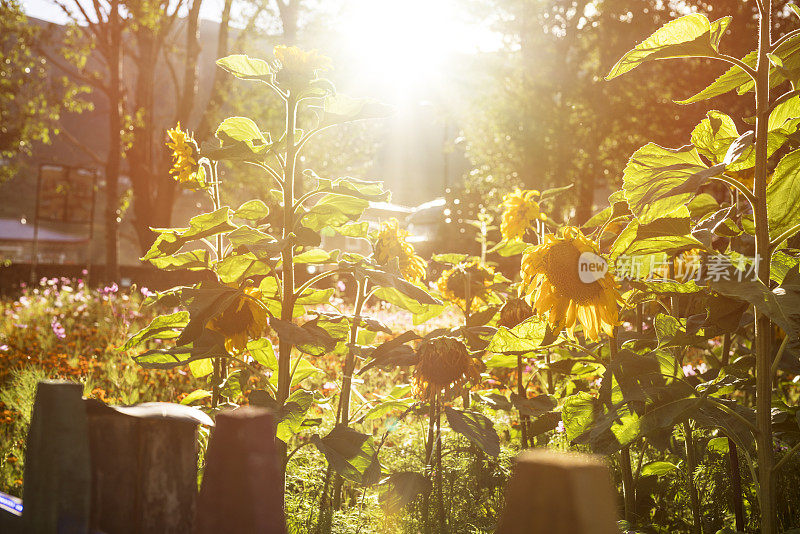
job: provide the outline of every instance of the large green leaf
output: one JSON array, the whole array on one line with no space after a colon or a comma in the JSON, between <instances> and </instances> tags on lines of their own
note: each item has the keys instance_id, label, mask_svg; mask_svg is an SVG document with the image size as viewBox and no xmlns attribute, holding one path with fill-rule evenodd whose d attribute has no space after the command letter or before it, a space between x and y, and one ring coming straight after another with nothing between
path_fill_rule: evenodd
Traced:
<instances>
[{"instance_id":1,"label":"large green leaf","mask_svg":"<svg viewBox=\"0 0 800 534\"><path fill-rule=\"evenodd\" d=\"M773 239L800 224L800 150L795 150L782 158L775 169L772 180L767 186L767 201L770 235Z\"/></svg>"},{"instance_id":2,"label":"large green leaf","mask_svg":"<svg viewBox=\"0 0 800 534\"><path fill-rule=\"evenodd\" d=\"M257 221L268 216L269 212L269 208L262 200L254 199L245 202L234 212L234 216L251 221Z\"/></svg>"},{"instance_id":3,"label":"large green leaf","mask_svg":"<svg viewBox=\"0 0 800 534\"><path fill-rule=\"evenodd\" d=\"M624 261L633 261L635 256L648 255L663 253L673 254L695 248L703 248L702 243L690 234L691 228L691 221L688 216L688 209L684 206L670 216L654 220L648 224L641 224L637 219L632 219L619 235L612 245L609 256L611 260L616 260L616 267L619 272L625 272L628 266L624 265Z\"/></svg>"},{"instance_id":4,"label":"large green leaf","mask_svg":"<svg viewBox=\"0 0 800 534\"><path fill-rule=\"evenodd\" d=\"M188 364L195 361L211 358L228 356L224 343L224 335L206 329L190 343L185 345L179 345L165 349L151 349L133 357L134 361L146 369L156 369L165 370Z\"/></svg>"},{"instance_id":5,"label":"large green leaf","mask_svg":"<svg viewBox=\"0 0 800 534\"><path fill-rule=\"evenodd\" d=\"M315 193L331 193L357 197L363 199L376 202L384 202L389 200L390 196L390 192L384 189L383 182L377 181L367 181L349 177L330 179L321 178L311 170L305 170L304 175L317 180L318 184Z\"/></svg>"},{"instance_id":6,"label":"large green leaf","mask_svg":"<svg viewBox=\"0 0 800 534\"><path fill-rule=\"evenodd\" d=\"M231 210L227 205L219 209L190 218L190 228L158 228L153 230L159 234L151 247L141 260L147 261L159 257L173 254L179 251L184 244L233 230L237 228L230 220Z\"/></svg>"},{"instance_id":7,"label":"large green leaf","mask_svg":"<svg viewBox=\"0 0 800 534\"><path fill-rule=\"evenodd\" d=\"M304 214L301 220L302 225L315 231L319 231L326 227L337 227L352 222L357 221L369 206L369 201L364 199L346 195L329 193L324 196Z\"/></svg>"},{"instance_id":8,"label":"large green leaf","mask_svg":"<svg viewBox=\"0 0 800 534\"><path fill-rule=\"evenodd\" d=\"M500 448L499 437L496 432L493 424L491 420L479 413L466 410L458 410L448 406L445 411L448 423L453 430L465 436L487 454L494 457L499 456Z\"/></svg>"},{"instance_id":9,"label":"large green leaf","mask_svg":"<svg viewBox=\"0 0 800 534\"><path fill-rule=\"evenodd\" d=\"M340 94L325 98L318 127L326 127L343 123L361 120L382 118L386 118L394 113L394 108L371 99L356 99Z\"/></svg>"},{"instance_id":10,"label":"large green leaf","mask_svg":"<svg viewBox=\"0 0 800 534\"><path fill-rule=\"evenodd\" d=\"M329 434L321 438L317 435L312 436L312 441L325 456L332 468L343 477L359 484L366 485L376 484L379 480L381 469L372 437L342 425L337 425Z\"/></svg>"},{"instance_id":11,"label":"large green leaf","mask_svg":"<svg viewBox=\"0 0 800 534\"><path fill-rule=\"evenodd\" d=\"M221 141L222 145L244 143L255 155L264 151L269 142L253 120L246 117L229 117L224 120L216 130L215 135Z\"/></svg>"},{"instance_id":12,"label":"large green leaf","mask_svg":"<svg viewBox=\"0 0 800 534\"><path fill-rule=\"evenodd\" d=\"M710 85L698 93L684 100L675 102L681 104L689 104L708 99L736 90L738 94L742 94L753 89L753 79L743 70L737 66L732 66ZM800 47L800 38L795 36L783 43L774 51L774 55L779 58L785 63L792 59L791 64L798 60L796 52ZM773 66L770 75L770 86L774 87L786 81L785 77ZM748 66L755 69L757 58L757 51L752 51L740 60Z\"/></svg>"},{"instance_id":13,"label":"large green leaf","mask_svg":"<svg viewBox=\"0 0 800 534\"><path fill-rule=\"evenodd\" d=\"M336 340L325 330L317 325L317 319L309 321L303 325L299 326L291 322L278 319L274 317L270 319L270 325L276 332L281 340L291 344L296 347L299 351L316 356L320 356L333 349L336 344Z\"/></svg>"},{"instance_id":14,"label":"large green leaf","mask_svg":"<svg viewBox=\"0 0 800 534\"><path fill-rule=\"evenodd\" d=\"M209 260L210 262L208 250L198 249L182 252L167 256L161 256L149 259L150 263L157 268L167 271L178 270L206 270L210 268Z\"/></svg>"},{"instance_id":15,"label":"large green leaf","mask_svg":"<svg viewBox=\"0 0 800 534\"><path fill-rule=\"evenodd\" d=\"M701 160L696 148L690 146L677 149L668 149L653 143L649 143L635 152L631 157L623 172L623 189L631 212L644 224L669 215L682 208L694 197L698 188L712 177L724 171L724 166L720 165L710 168Z\"/></svg>"},{"instance_id":16,"label":"large green leaf","mask_svg":"<svg viewBox=\"0 0 800 534\"><path fill-rule=\"evenodd\" d=\"M605 78L610 80L635 68L642 63L655 60L685 57L714 57L718 55L719 42L732 17L723 17L711 23L705 15L695 13L669 22L663 26L621 58Z\"/></svg>"},{"instance_id":17,"label":"large green leaf","mask_svg":"<svg viewBox=\"0 0 800 534\"><path fill-rule=\"evenodd\" d=\"M309 409L313 404L313 394L302 389L298 389L290 394L285 404L281 408L278 413L277 438L287 443L293 435L298 433L303 426L305 415Z\"/></svg>"},{"instance_id":18,"label":"large green leaf","mask_svg":"<svg viewBox=\"0 0 800 534\"><path fill-rule=\"evenodd\" d=\"M271 78L271 70L269 65L266 61L248 56L243 54L236 54L221 58L216 61L217 65L239 78L257 80L267 80Z\"/></svg>"},{"instance_id":19,"label":"large green leaf","mask_svg":"<svg viewBox=\"0 0 800 534\"><path fill-rule=\"evenodd\" d=\"M492 338L490 343L486 350L492 353L523 354L534 351L540 348L545 340L548 336L548 324L546 319L540 316L533 316L518 325L510 329L506 327L500 327Z\"/></svg>"},{"instance_id":20,"label":"large green leaf","mask_svg":"<svg viewBox=\"0 0 800 534\"><path fill-rule=\"evenodd\" d=\"M181 329L187 325L189 321L189 312L185 311L179 311L172 314L157 316L144 328L129 338L119 350L129 350L136 346L149 340L158 340L172 339L176 338L180 335Z\"/></svg>"}]
</instances>

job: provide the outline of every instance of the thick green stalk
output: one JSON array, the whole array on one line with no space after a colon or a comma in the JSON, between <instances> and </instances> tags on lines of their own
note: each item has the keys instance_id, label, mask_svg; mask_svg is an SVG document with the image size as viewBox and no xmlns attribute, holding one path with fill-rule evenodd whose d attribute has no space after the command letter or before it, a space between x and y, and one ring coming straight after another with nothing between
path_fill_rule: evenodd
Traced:
<instances>
[{"instance_id":1,"label":"thick green stalk","mask_svg":"<svg viewBox=\"0 0 800 534\"><path fill-rule=\"evenodd\" d=\"M437 510L439 529L440 534L446 534L447 530L447 524L444 511L443 492L442 448L441 418L442 414L441 405L441 398L439 398L435 404L436 408L436 475L437 497L438 505Z\"/></svg>"},{"instance_id":2,"label":"thick green stalk","mask_svg":"<svg viewBox=\"0 0 800 534\"><path fill-rule=\"evenodd\" d=\"M295 142L296 110L297 102L295 95L290 95L287 101L285 142L286 140L286 157L284 165L283 202L284 227L282 236L285 241L294 230L294 215L293 210L294 196L295 160L297 149ZM295 297L294 276L294 246L285 246L282 253L282 283L283 287L281 315L281 319L285 321L292 321ZM290 385L291 345L287 340L279 339L277 403L282 407L289 395Z\"/></svg>"},{"instance_id":3,"label":"thick green stalk","mask_svg":"<svg viewBox=\"0 0 800 534\"><path fill-rule=\"evenodd\" d=\"M753 207L756 231L756 272L760 281L769 287L771 257L766 192L768 168L768 133L770 66L768 54L770 48L771 0L762 0L763 10L760 14L757 71L755 89L756 121L754 197L756 201ZM760 490L761 534L773 534L777 531L775 491L773 472L774 457L771 421L771 408L772 390L770 350L771 326L769 318L755 309L756 397L756 421L759 433L757 439L758 473Z\"/></svg>"},{"instance_id":4,"label":"thick green stalk","mask_svg":"<svg viewBox=\"0 0 800 534\"><path fill-rule=\"evenodd\" d=\"M350 328L349 337L350 348L348 351L345 361L341 395L338 410L338 423L345 425L349 425L349 414L352 383L352 376L355 369L355 353L353 347L357 342L358 328L361 321L361 314L363 306L366 300L367 289L365 281L359 281L357 287L357 293L354 311L354 317Z\"/></svg>"},{"instance_id":5,"label":"thick green stalk","mask_svg":"<svg viewBox=\"0 0 800 534\"><path fill-rule=\"evenodd\" d=\"M433 455L436 409L436 393L429 400L430 404L428 432L426 444L426 473L431 483L431 491L433 484L434 479L433 472ZM431 526L429 516L430 491L426 491L423 496L422 517L425 533L430 534L431 530Z\"/></svg>"},{"instance_id":6,"label":"thick green stalk","mask_svg":"<svg viewBox=\"0 0 800 534\"><path fill-rule=\"evenodd\" d=\"M702 518L700 508L700 502L698 492L694 482L694 473L697 467L696 451L694 446L693 437L691 426L688 421L684 421L683 426L685 441L685 445L687 468L686 478L688 492L689 490L693 519L692 534L700 534L702 531Z\"/></svg>"},{"instance_id":7,"label":"thick green stalk","mask_svg":"<svg viewBox=\"0 0 800 534\"><path fill-rule=\"evenodd\" d=\"M524 400L527 396L525 385L524 386L523 371L524 367L523 362L523 357L519 354L517 364L517 390L521 400ZM521 449L525 449L528 448L527 426L528 418L520 412Z\"/></svg>"},{"instance_id":8,"label":"thick green stalk","mask_svg":"<svg viewBox=\"0 0 800 534\"><path fill-rule=\"evenodd\" d=\"M625 519L628 523L630 528L633 527L636 515L635 510L635 488L633 478L632 465L630 453L630 445L623 447L620 451L620 464L622 477ZM616 360L618 353L616 334L616 327L614 331L615 336L609 339L610 360Z\"/></svg>"}]
</instances>

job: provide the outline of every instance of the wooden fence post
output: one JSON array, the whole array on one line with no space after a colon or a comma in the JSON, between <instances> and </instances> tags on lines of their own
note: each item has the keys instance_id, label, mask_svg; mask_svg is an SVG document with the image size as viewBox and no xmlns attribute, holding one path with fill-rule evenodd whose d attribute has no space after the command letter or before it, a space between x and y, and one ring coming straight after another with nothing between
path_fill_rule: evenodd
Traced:
<instances>
[{"instance_id":1,"label":"wooden fence post","mask_svg":"<svg viewBox=\"0 0 800 534\"><path fill-rule=\"evenodd\" d=\"M286 534L286 529L283 502L283 481L279 464L282 460L277 453L275 422L270 412L264 408L244 407L232 411L222 412L217 415L215 428L212 433L205 458L206 462L198 504L197 534L216 534L222 532L257 532L261 534Z\"/></svg>"},{"instance_id":2,"label":"wooden fence post","mask_svg":"<svg viewBox=\"0 0 800 534\"><path fill-rule=\"evenodd\" d=\"M84 534L88 532L90 505L90 462L86 412L82 398L82 385L64 381L42 381L37 387L28 436L25 456L22 523L27 534Z\"/></svg>"},{"instance_id":3,"label":"wooden fence post","mask_svg":"<svg viewBox=\"0 0 800 534\"><path fill-rule=\"evenodd\" d=\"M213 424L210 418L197 409L170 403L147 403L129 407L109 407L97 401L86 400L86 409L88 416L92 471L91 529L111 534L136 534L140 533L181 534L191 533L193 527L197 489L197 466L198 462L197 423Z\"/></svg>"},{"instance_id":4,"label":"wooden fence post","mask_svg":"<svg viewBox=\"0 0 800 534\"><path fill-rule=\"evenodd\" d=\"M515 461L514 472L506 490L506 507L499 523L497 534L617 534L619 530L616 521L616 504L609 471L602 458L592 455L532 449L521 453Z\"/></svg>"}]
</instances>

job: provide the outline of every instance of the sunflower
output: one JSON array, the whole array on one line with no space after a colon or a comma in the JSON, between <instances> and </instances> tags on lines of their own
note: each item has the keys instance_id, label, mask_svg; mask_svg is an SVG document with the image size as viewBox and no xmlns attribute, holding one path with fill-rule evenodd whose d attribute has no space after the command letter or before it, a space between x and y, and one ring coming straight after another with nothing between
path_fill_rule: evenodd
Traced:
<instances>
[{"instance_id":1,"label":"sunflower","mask_svg":"<svg viewBox=\"0 0 800 534\"><path fill-rule=\"evenodd\" d=\"M329 69L331 62L329 58L320 54L315 50L305 51L297 47L278 45L273 48L274 55L279 64L279 70L276 77L278 84L292 91L302 90L315 78L317 71Z\"/></svg>"},{"instance_id":2,"label":"sunflower","mask_svg":"<svg viewBox=\"0 0 800 534\"><path fill-rule=\"evenodd\" d=\"M521 271L527 300L540 313L548 312L550 324L556 329L565 328L573 336L576 320L580 322L587 338L598 341L600 331L604 332L610 336L614 335L614 326L618 325L618 304L622 300L613 277L608 271L594 280L587 282L582 280L580 274L581 255L585 253L598 254L595 244L574 227L565 227L559 236L551 234L545 236L543 244L529 247L523 255Z\"/></svg>"},{"instance_id":3,"label":"sunflower","mask_svg":"<svg viewBox=\"0 0 800 534\"><path fill-rule=\"evenodd\" d=\"M176 181L183 183L191 181L197 169L197 147L193 138L187 131L181 130L179 122L176 127L168 130L167 135L169 139L165 145L172 150L173 165L170 171Z\"/></svg>"},{"instance_id":4,"label":"sunflower","mask_svg":"<svg viewBox=\"0 0 800 534\"><path fill-rule=\"evenodd\" d=\"M408 232L400 229L396 218L382 223L374 246L374 258L379 265L387 266L395 257L398 261L400 272L403 277L410 281L418 281L425 278L427 263L420 256L416 255L413 246L407 240Z\"/></svg>"},{"instance_id":5,"label":"sunflower","mask_svg":"<svg viewBox=\"0 0 800 534\"><path fill-rule=\"evenodd\" d=\"M450 269L443 272L437 283L437 288L446 299L457 304L465 303L467 295L467 285L469 288L469 295L471 299L483 299L488 293L494 279L494 273L492 269L476 260L459 263Z\"/></svg>"},{"instance_id":6,"label":"sunflower","mask_svg":"<svg viewBox=\"0 0 800 534\"><path fill-rule=\"evenodd\" d=\"M508 328L513 328L533 315L533 311L530 305L523 298L512 297L507 300L500 310L499 314L498 325Z\"/></svg>"},{"instance_id":7,"label":"sunflower","mask_svg":"<svg viewBox=\"0 0 800 534\"><path fill-rule=\"evenodd\" d=\"M235 299L222 313L211 319L207 325L209 329L222 334L225 338L225 348L230 353L245 351L249 339L259 339L268 325L268 316L266 310L255 301L261 299L261 292L254 288L245 288L242 294L238 295Z\"/></svg>"},{"instance_id":8,"label":"sunflower","mask_svg":"<svg viewBox=\"0 0 800 534\"><path fill-rule=\"evenodd\" d=\"M546 215L541 213L539 204L536 200L541 194L535 190L521 190L518 188L513 192L505 195L502 204L504 208L501 225L501 232L503 237L510 240L522 238L527 230L536 221L542 221L546 220Z\"/></svg>"},{"instance_id":9,"label":"sunflower","mask_svg":"<svg viewBox=\"0 0 800 534\"><path fill-rule=\"evenodd\" d=\"M467 348L462 341L457 338L446 336L439 336L428 340L422 343L418 350L419 361L416 365L413 374L413 386L415 395L419 398L428 399L437 394L443 393L445 397L459 395L464 389L466 383L470 381L475 382L480 378L481 365L471 357Z\"/></svg>"}]
</instances>

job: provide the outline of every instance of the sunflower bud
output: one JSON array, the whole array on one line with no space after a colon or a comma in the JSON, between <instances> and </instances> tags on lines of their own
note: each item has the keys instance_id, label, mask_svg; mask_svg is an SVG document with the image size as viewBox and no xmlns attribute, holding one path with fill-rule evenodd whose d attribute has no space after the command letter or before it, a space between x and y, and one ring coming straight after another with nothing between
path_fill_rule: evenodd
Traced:
<instances>
[{"instance_id":1,"label":"sunflower bud","mask_svg":"<svg viewBox=\"0 0 800 534\"><path fill-rule=\"evenodd\" d=\"M409 281L416 281L425 279L427 264L420 256L416 255L413 246L407 242L408 232L400 229L396 218L382 223L374 247L374 259L380 266L388 266L392 260L397 259L401 275Z\"/></svg>"},{"instance_id":2,"label":"sunflower bud","mask_svg":"<svg viewBox=\"0 0 800 534\"><path fill-rule=\"evenodd\" d=\"M513 192L505 195L503 199L503 203L504 211L502 215L501 228L501 233L504 238L510 240L523 238L527 230L532 226L534 222L546 220L546 216L541 211L537 200L541 194L535 190L523 190L517 189Z\"/></svg>"},{"instance_id":3,"label":"sunflower bud","mask_svg":"<svg viewBox=\"0 0 800 534\"><path fill-rule=\"evenodd\" d=\"M246 288L222 313L210 320L207 326L210 330L220 333L225 337L225 349L230 353L243 352L246 348L249 339L259 339L268 325L267 311L255 301L261 299L261 292L254 288Z\"/></svg>"},{"instance_id":4,"label":"sunflower bud","mask_svg":"<svg viewBox=\"0 0 800 534\"><path fill-rule=\"evenodd\" d=\"M274 47L273 53L279 65L279 69L276 75L276 81L279 86L294 93L298 92L307 87L309 83L315 79L318 70L326 70L330 68L330 59L320 54L315 50L305 51L297 47L280 45Z\"/></svg>"}]
</instances>

